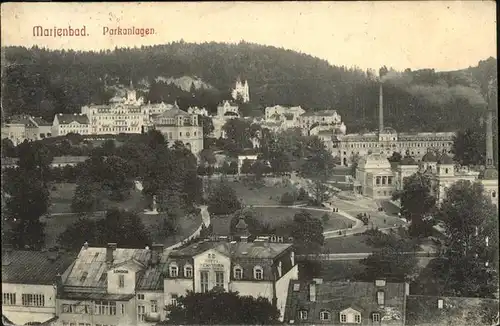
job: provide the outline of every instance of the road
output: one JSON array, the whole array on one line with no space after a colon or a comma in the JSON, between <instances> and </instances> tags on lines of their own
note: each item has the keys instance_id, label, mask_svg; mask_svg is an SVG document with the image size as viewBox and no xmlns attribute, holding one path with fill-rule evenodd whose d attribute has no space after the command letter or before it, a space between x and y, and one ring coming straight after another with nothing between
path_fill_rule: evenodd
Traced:
<instances>
[{"instance_id":1,"label":"road","mask_svg":"<svg viewBox=\"0 0 500 326\"><path fill-rule=\"evenodd\" d=\"M298 255L297 258L299 259L303 259L332 261L353 260L361 260L366 258L372 254L371 252L369 253L346 253L324 254ZM431 259L437 256L437 253L433 251L429 252L427 251L419 251L415 253L417 258L422 259ZM413 252L409 252L405 254L414 254Z\"/></svg>"}]
</instances>

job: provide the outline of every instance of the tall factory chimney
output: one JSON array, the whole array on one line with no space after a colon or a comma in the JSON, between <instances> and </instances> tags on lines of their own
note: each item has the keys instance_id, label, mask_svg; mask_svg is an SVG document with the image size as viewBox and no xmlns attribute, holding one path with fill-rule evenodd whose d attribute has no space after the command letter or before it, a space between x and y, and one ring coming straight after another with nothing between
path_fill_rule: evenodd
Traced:
<instances>
[{"instance_id":1,"label":"tall factory chimney","mask_svg":"<svg viewBox=\"0 0 500 326\"><path fill-rule=\"evenodd\" d=\"M486 131L486 168L483 174L482 179L487 180L494 180L498 179L498 171L497 171L494 163L493 146L493 108L496 103L493 103L491 93L493 85L493 81L491 81L489 87L487 99L487 108Z\"/></svg>"},{"instance_id":2,"label":"tall factory chimney","mask_svg":"<svg viewBox=\"0 0 500 326\"><path fill-rule=\"evenodd\" d=\"M383 120L383 89L382 82L380 82L379 89L379 132L383 132L384 127Z\"/></svg>"}]
</instances>

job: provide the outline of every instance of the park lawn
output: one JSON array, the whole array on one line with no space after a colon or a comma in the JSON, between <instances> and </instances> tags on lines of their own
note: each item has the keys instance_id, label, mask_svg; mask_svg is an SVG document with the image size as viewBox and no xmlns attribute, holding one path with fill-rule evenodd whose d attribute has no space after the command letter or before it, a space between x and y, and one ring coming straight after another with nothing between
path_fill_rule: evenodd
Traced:
<instances>
[{"instance_id":1,"label":"park lawn","mask_svg":"<svg viewBox=\"0 0 500 326\"><path fill-rule=\"evenodd\" d=\"M354 225L355 223L356 222L350 220L343 216L339 214L330 212L329 214L330 218L327 222L323 222L323 227L324 231L337 230L348 228L350 224ZM323 214L323 212L320 216L320 218Z\"/></svg>"},{"instance_id":2,"label":"park lawn","mask_svg":"<svg viewBox=\"0 0 500 326\"><path fill-rule=\"evenodd\" d=\"M231 187L235 190L237 197L242 199L246 205L280 205L280 200L282 195L286 192L290 192L294 190L293 186L257 186L247 185L240 181L241 182L230 182Z\"/></svg>"},{"instance_id":3,"label":"park lawn","mask_svg":"<svg viewBox=\"0 0 500 326\"><path fill-rule=\"evenodd\" d=\"M369 253L373 252L375 248L367 244L366 241L369 237L366 235L352 235L350 236L342 237L326 239L325 240L323 248L324 253Z\"/></svg>"},{"instance_id":4,"label":"park lawn","mask_svg":"<svg viewBox=\"0 0 500 326\"><path fill-rule=\"evenodd\" d=\"M165 215L161 213L157 215L149 215L141 213L140 217L147 230L150 232L151 240L155 243L159 243L164 244L165 247L175 244L183 240L193 234L202 222L201 214L196 215L198 216L189 215L178 219L179 224L177 232L175 235L162 235L159 230L159 226L162 220Z\"/></svg>"}]
</instances>

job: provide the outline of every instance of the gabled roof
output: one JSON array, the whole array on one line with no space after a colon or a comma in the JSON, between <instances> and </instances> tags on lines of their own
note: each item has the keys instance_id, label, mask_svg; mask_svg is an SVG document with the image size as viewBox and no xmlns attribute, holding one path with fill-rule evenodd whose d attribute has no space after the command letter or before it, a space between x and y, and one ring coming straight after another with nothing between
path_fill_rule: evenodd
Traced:
<instances>
[{"instance_id":1,"label":"gabled roof","mask_svg":"<svg viewBox=\"0 0 500 326\"><path fill-rule=\"evenodd\" d=\"M56 115L56 116L58 120L59 124L69 124L73 122L77 122L81 124L89 124L89 122L88 118L86 114L64 114L60 113Z\"/></svg>"},{"instance_id":2,"label":"gabled roof","mask_svg":"<svg viewBox=\"0 0 500 326\"><path fill-rule=\"evenodd\" d=\"M176 107L174 107L164 112L157 116L157 119L166 118L174 118L180 115L180 116L184 116L187 117L191 115L188 113Z\"/></svg>"},{"instance_id":3,"label":"gabled roof","mask_svg":"<svg viewBox=\"0 0 500 326\"><path fill-rule=\"evenodd\" d=\"M51 123L46 121L40 117L32 117L32 118L37 125L40 126L50 126L53 124Z\"/></svg>"},{"instance_id":4,"label":"gabled roof","mask_svg":"<svg viewBox=\"0 0 500 326\"><path fill-rule=\"evenodd\" d=\"M405 311L404 301L405 295L405 283L394 283L388 282L383 286L376 286L374 282L324 282L320 284L315 284L316 292L316 299L314 302L310 301L309 289L312 282L306 282L295 280L289 282L289 289L285 312L285 321L296 320L297 315L300 310L304 310L308 311L308 318L307 323L325 323L320 318L320 312L324 310L329 311L333 319L330 323L339 323L339 313L346 309L351 308L361 313L362 321L366 318L371 318L371 314L375 312L380 313L381 320L390 320L402 322ZM377 291L384 291L384 303L383 307L377 303Z\"/></svg>"},{"instance_id":5,"label":"gabled roof","mask_svg":"<svg viewBox=\"0 0 500 326\"><path fill-rule=\"evenodd\" d=\"M429 150L422 158L422 162L436 162L439 160L434 152L435 151Z\"/></svg>"},{"instance_id":6,"label":"gabled roof","mask_svg":"<svg viewBox=\"0 0 500 326\"><path fill-rule=\"evenodd\" d=\"M410 156L406 156L401 160L400 165L418 165L417 161L412 157Z\"/></svg>"},{"instance_id":7,"label":"gabled roof","mask_svg":"<svg viewBox=\"0 0 500 326\"><path fill-rule=\"evenodd\" d=\"M73 262L76 255L71 253L46 252L34 251L13 250L9 252L2 251L2 283L30 284L51 285L55 283L57 274L62 275Z\"/></svg>"},{"instance_id":8,"label":"gabled roof","mask_svg":"<svg viewBox=\"0 0 500 326\"><path fill-rule=\"evenodd\" d=\"M319 110L317 111L309 111L305 112L302 116L332 116L338 113L337 112L336 110Z\"/></svg>"}]
</instances>

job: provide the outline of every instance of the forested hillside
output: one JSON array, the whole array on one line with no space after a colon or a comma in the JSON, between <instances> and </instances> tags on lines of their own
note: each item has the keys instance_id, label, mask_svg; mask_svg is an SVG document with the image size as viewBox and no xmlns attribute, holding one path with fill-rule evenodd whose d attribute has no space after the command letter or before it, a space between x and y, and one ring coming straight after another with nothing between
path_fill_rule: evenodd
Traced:
<instances>
[{"instance_id":1,"label":"forested hillside","mask_svg":"<svg viewBox=\"0 0 500 326\"><path fill-rule=\"evenodd\" d=\"M145 89L141 92L150 102L164 101L172 103L177 99L182 105L193 104L203 104L213 111L218 101L229 97L230 90L238 76L249 81L251 105L260 109L269 105L300 105L306 108L318 109L331 108L339 111L347 125L349 132L377 128L378 93L377 72L330 65L327 61L294 51L242 42L238 44L209 43L199 44L176 42L164 45L96 52L53 51L37 48L9 47L3 48L2 73L3 88L2 105L5 114L28 113L52 119L55 112L79 112L81 106L91 103L104 103L113 95L109 87L117 84L128 85L131 78L135 85L149 84L149 90ZM433 70L407 71L403 73L389 72L385 80L385 123L399 130L453 130L469 126L484 109L484 91L491 76L496 76L496 59L492 58L480 62L478 66L454 72L440 73ZM188 76L202 81L214 88L202 88L192 87L189 92L179 89L174 83L168 84L161 82L165 78L178 78Z\"/></svg>"}]
</instances>

